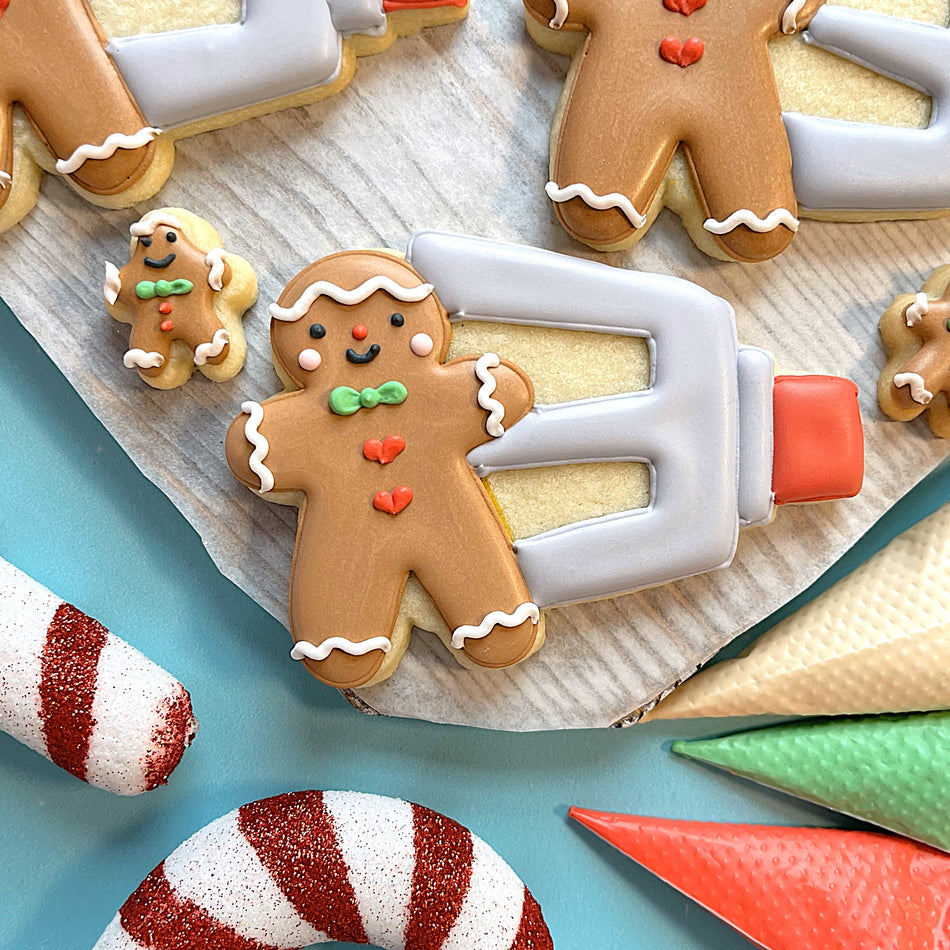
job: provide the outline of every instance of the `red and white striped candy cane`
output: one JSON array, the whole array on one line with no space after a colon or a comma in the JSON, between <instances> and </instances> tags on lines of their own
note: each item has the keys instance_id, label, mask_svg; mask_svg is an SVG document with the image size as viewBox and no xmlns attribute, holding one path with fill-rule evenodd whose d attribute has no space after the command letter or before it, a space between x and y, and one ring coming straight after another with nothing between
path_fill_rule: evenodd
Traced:
<instances>
[{"instance_id":1,"label":"red and white striped candy cane","mask_svg":"<svg viewBox=\"0 0 950 950\"><path fill-rule=\"evenodd\" d=\"M330 940L375 944L387 950L551 950L553 945L539 906L511 868L487 845L456 822L425 807L390 798L352 792L307 791L286 794L248 804L205 826L155 868L126 902L93 950L295 950Z\"/></svg>"},{"instance_id":2,"label":"red and white striped candy cane","mask_svg":"<svg viewBox=\"0 0 950 950\"><path fill-rule=\"evenodd\" d=\"M138 794L165 783L197 731L188 693L177 680L128 644L4 560L0 558L0 728L67 771L90 784L124 795Z\"/></svg>"}]
</instances>

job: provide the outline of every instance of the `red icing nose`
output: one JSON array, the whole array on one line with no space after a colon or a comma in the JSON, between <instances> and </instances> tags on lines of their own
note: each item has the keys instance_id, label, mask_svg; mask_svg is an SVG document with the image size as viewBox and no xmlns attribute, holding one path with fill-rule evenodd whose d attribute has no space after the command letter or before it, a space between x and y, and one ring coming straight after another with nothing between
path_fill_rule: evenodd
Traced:
<instances>
[{"instance_id":1,"label":"red icing nose","mask_svg":"<svg viewBox=\"0 0 950 950\"><path fill-rule=\"evenodd\" d=\"M352 331L352 335L355 340L364 340L368 335L368 328L364 325L360 324L353 327Z\"/></svg>"}]
</instances>

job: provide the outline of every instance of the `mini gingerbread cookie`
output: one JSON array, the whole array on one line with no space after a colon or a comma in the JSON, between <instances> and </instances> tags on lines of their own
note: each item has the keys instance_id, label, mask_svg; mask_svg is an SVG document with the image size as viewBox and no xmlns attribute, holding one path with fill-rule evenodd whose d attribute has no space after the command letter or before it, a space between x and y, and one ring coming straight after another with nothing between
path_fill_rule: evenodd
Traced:
<instances>
[{"instance_id":1,"label":"mini gingerbread cookie","mask_svg":"<svg viewBox=\"0 0 950 950\"><path fill-rule=\"evenodd\" d=\"M122 360L127 368L136 368L144 381L158 389L174 388L189 379L196 367L207 377L219 382L231 378L243 368L247 348L240 318L257 298L257 283L252 268L242 257L225 252L216 229L206 221L180 208L151 211L131 227L131 260L120 270L107 261L103 297L113 318L132 325L129 347Z\"/></svg>"},{"instance_id":2,"label":"mini gingerbread cookie","mask_svg":"<svg viewBox=\"0 0 950 950\"><path fill-rule=\"evenodd\" d=\"M291 281L271 310L275 365L288 390L260 404L247 401L227 436L227 459L238 479L268 497L300 504L300 513L290 592L290 624L296 643L293 654L320 680L338 687L362 686L390 676L408 644L409 625L397 625L404 588L412 572L426 590L451 632L450 648L460 657L481 667L504 668L522 660L541 646L545 628L521 572L499 514L465 456L474 448L504 434L533 406L532 383L518 367L490 353L445 361L451 335L446 312L432 288L409 265L385 252L361 251L329 256L307 267Z\"/></svg>"},{"instance_id":3,"label":"mini gingerbread cookie","mask_svg":"<svg viewBox=\"0 0 950 950\"><path fill-rule=\"evenodd\" d=\"M243 0L240 21L203 24L187 6L168 0L151 0L135 7L126 0L95 0L95 15L87 0L0 0L0 231L18 222L35 205L43 169L64 175L81 194L102 207L126 207L153 196L171 171L176 139L280 109L314 102L342 90L353 76L357 57L385 50L397 36L466 16L467 0L310 0ZM106 39L111 24L127 29L131 20L140 33ZM27 121L14 121L13 104L19 104Z\"/></svg>"},{"instance_id":4,"label":"mini gingerbread cookie","mask_svg":"<svg viewBox=\"0 0 950 950\"><path fill-rule=\"evenodd\" d=\"M767 43L774 37L803 29L824 0L533 0L524 0L529 32L543 47L575 57L554 125L550 178L545 191L555 204L557 216L571 236L601 251L629 246L658 213L664 202L663 182L678 147L683 145L707 233L722 256L743 261L765 261L786 248L798 227L798 212L791 174L791 158Z\"/></svg>"},{"instance_id":5,"label":"mini gingerbread cookie","mask_svg":"<svg viewBox=\"0 0 950 950\"><path fill-rule=\"evenodd\" d=\"M950 393L950 265L945 265L932 273L917 296L906 294L897 296L880 320L880 332L889 357L879 379L878 394L880 407L891 418L900 421L909 421L927 411L929 426L935 434L943 438L950 437L950 409L947 404Z\"/></svg>"}]
</instances>

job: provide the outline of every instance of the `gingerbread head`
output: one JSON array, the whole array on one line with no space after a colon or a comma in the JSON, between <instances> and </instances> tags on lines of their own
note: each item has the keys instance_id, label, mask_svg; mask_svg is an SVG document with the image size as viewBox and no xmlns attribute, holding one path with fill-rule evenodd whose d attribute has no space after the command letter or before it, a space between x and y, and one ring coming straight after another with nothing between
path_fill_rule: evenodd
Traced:
<instances>
[{"instance_id":1,"label":"gingerbread head","mask_svg":"<svg viewBox=\"0 0 950 950\"><path fill-rule=\"evenodd\" d=\"M931 429L937 436L950 437L950 410L947 405L950 394L950 266L944 266L933 273L926 282L922 291L912 298L905 294L897 298L881 319L880 331L890 357L879 379L878 393L881 407L892 418L899 421L908 421L926 412Z\"/></svg>"},{"instance_id":2,"label":"gingerbread head","mask_svg":"<svg viewBox=\"0 0 950 950\"><path fill-rule=\"evenodd\" d=\"M209 378L219 381L233 377L243 366L247 351L240 318L257 297L256 279L247 261L220 248L220 237L209 223L181 209L163 209L149 213L131 227L130 261L120 270L107 261L103 295L111 316L132 326L130 345L123 358L125 366L137 369L143 380L157 388L173 388L188 379L197 366Z\"/></svg>"},{"instance_id":3,"label":"gingerbread head","mask_svg":"<svg viewBox=\"0 0 950 950\"><path fill-rule=\"evenodd\" d=\"M571 236L599 250L615 250L632 244L667 202L679 210L689 204L663 184L678 147L684 150L698 210L684 215L696 241L707 252L730 260L759 261L774 257L788 245L798 227L798 208L791 178L791 158L767 45L772 38L804 28L824 0L524 0L529 32L544 48L574 56L555 126L547 193L561 222Z\"/></svg>"},{"instance_id":4,"label":"gingerbread head","mask_svg":"<svg viewBox=\"0 0 950 950\"><path fill-rule=\"evenodd\" d=\"M544 625L518 567L507 532L494 505L466 459L470 449L499 436L525 414L534 400L530 382L521 370L491 353L444 362L451 336L447 316L432 287L404 261L384 252L360 251L334 255L312 264L293 279L271 310L275 366L289 390L261 403L246 402L228 434L226 449L230 467L245 485L272 499L301 507L290 589L290 623L296 644L292 653L320 680L340 688L367 685L390 676L408 644L410 625L400 608L407 581L413 574L446 622L447 645L461 663L498 668L518 663L542 644Z\"/></svg>"}]
</instances>

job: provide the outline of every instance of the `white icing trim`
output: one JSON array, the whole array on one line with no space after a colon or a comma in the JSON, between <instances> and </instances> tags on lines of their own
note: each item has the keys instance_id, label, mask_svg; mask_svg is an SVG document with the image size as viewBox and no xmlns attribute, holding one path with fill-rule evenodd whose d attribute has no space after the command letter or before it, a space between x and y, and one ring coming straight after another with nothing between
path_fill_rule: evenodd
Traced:
<instances>
[{"instance_id":1,"label":"white icing trim","mask_svg":"<svg viewBox=\"0 0 950 950\"><path fill-rule=\"evenodd\" d=\"M212 341L200 344L195 348L194 363L197 366L202 366L210 359L217 357L229 342L229 336L226 329L220 327L214 334Z\"/></svg>"},{"instance_id":2,"label":"white icing trim","mask_svg":"<svg viewBox=\"0 0 950 950\"><path fill-rule=\"evenodd\" d=\"M12 176L5 171L0 170L0 188L6 189L12 181Z\"/></svg>"},{"instance_id":3,"label":"white icing trim","mask_svg":"<svg viewBox=\"0 0 950 950\"><path fill-rule=\"evenodd\" d=\"M148 351L138 348L132 348L125 353L123 359L124 365L128 368L138 367L139 368L158 368L164 365L165 359L163 355L154 351Z\"/></svg>"},{"instance_id":4,"label":"white icing trim","mask_svg":"<svg viewBox=\"0 0 950 950\"><path fill-rule=\"evenodd\" d=\"M130 226L130 236L137 238L147 236L152 236L159 227L169 227L181 231L185 230L179 219L165 211L157 210L149 212L138 221Z\"/></svg>"},{"instance_id":5,"label":"white icing trim","mask_svg":"<svg viewBox=\"0 0 950 950\"><path fill-rule=\"evenodd\" d=\"M907 385L910 389L911 398L917 403L923 405L929 404L933 398L933 393L927 390L924 379L919 374L910 372L896 374L893 379L895 387L901 388Z\"/></svg>"},{"instance_id":6,"label":"white icing trim","mask_svg":"<svg viewBox=\"0 0 950 950\"><path fill-rule=\"evenodd\" d=\"M611 208L617 208L625 215L632 226L638 229L644 226L646 222L646 217L638 212L630 200L624 195L617 192L601 195L594 193L590 187L583 183L573 183L560 189L554 181L549 181L545 187L546 194L553 201L559 203L565 202L579 196L587 205L597 210L607 210Z\"/></svg>"},{"instance_id":7,"label":"white icing trim","mask_svg":"<svg viewBox=\"0 0 950 950\"><path fill-rule=\"evenodd\" d=\"M801 11L805 4L806 0L792 0L784 12L782 20L782 31L785 35L794 33L798 30L797 17Z\"/></svg>"},{"instance_id":8,"label":"white icing trim","mask_svg":"<svg viewBox=\"0 0 950 950\"><path fill-rule=\"evenodd\" d=\"M209 250L206 256L205 262L209 266L208 283L212 290L219 291L223 289L223 279L226 256L225 250L219 247Z\"/></svg>"},{"instance_id":9,"label":"white icing trim","mask_svg":"<svg viewBox=\"0 0 950 950\"><path fill-rule=\"evenodd\" d=\"M705 221L703 227L713 234L724 235L743 224L756 233L766 233L774 230L783 224L795 233L799 227L799 220L786 208L776 208L764 219L747 209L739 209L722 222L710 217Z\"/></svg>"},{"instance_id":10,"label":"white icing trim","mask_svg":"<svg viewBox=\"0 0 950 950\"><path fill-rule=\"evenodd\" d=\"M317 281L306 288L292 307L284 308L275 303L270 306L269 311L274 319L291 322L301 319L319 297L325 295L339 303L346 305L355 305L363 302L378 290L384 290L397 300L404 302L421 302L433 292L433 285L424 282L409 288L399 284L387 276L378 275L368 279L355 288L348 290L328 281Z\"/></svg>"},{"instance_id":11,"label":"white icing trim","mask_svg":"<svg viewBox=\"0 0 950 950\"><path fill-rule=\"evenodd\" d=\"M540 608L533 601L520 604L511 614L500 610L490 612L478 625L463 625L456 628L452 636L452 647L458 649L462 648L466 639L481 639L488 635L495 626L503 626L508 628L517 627L530 618L534 624L538 623L540 615Z\"/></svg>"},{"instance_id":12,"label":"white icing trim","mask_svg":"<svg viewBox=\"0 0 950 950\"><path fill-rule=\"evenodd\" d=\"M105 279L103 289L103 297L107 304L111 305L115 304L121 291L121 280L118 268L109 261L105 261Z\"/></svg>"},{"instance_id":13,"label":"white icing trim","mask_svg":"<svg viewBox=\"0 0 950 950\"><path fill-rule=\"evenodd\" d=\"M118 149L138 149L153 141L156 135L160 134L161 130L147 125L134 134L129 134L117 132L110 134L101 145L84 144L79 146L68 159L61 159L56 162L56 171L64 175L74 174L88 159L104 160L112 157Z\"/></svg>"},{"instance_id":14,"label":"white icing trim","mask_svg":"<svg viewBox=\"0 0 950 950\"><path fill-rule=\"evenodd\" d=\"M916 296L915 302L909 306L905 312L905 317L906 325L911 328L915 326L929 313L930 303L929 298L925 292L919 292Z\"/></svg>"},{"instance_id":15,"label":"white icing trim","mask_svg":"<svg viewBox=\"0 0 950 950\"><path fill-rule=\"evenodd\" d=\"M555 6L555 12L554 16L549 22L549 27L553 29L561 29L569 14L569 6L567 0L554 0Z\"/></svg>"},{"instance_id":16,"label":"white icing trim","mask_svg":"<svg viewBox=\"0 0 950 950\"><path fill-rule=\"evenodd\" d=\"M290 654L292 659L298 660L307 659L320 661L326 659L335 648L352 656L361 656L378 649L388 654L392 646L391 640L383 635L357 642L341 636L327 638L318 647L305 640L297 641Z\"/></svg>"},{"instance_id":17,"label":"white icing trim","mask_svg":"<svg viewBox=\"0 0 950 950\"><path fill-rule=\"evenodd\" d=\"M273 474L263 462L269 451L269 443L265 436L259 432L259 426L264 416L264 410L260 403L245 400L241 407L241 411L248 414L249 418L245 424L244 433L247 440L254 448L249 460L249 466L252 472L260 478L261 486L258 492L262 494L273 489L275 483Z\"/></svg>"},{"instance_id":18,"label":"white icing trim","mask_svg":"<svg viewBox=\"0 0 950 950\"><path fill-rule=\"evenodd\" d=\"M498 438L504 434L505 429L502 423L505 413L505 406L498 400L491 397L497 387L497 382L490 370L500 365L499 357L493 353L484 353L477 361L475 367L475 374L482 384L478 391L477 398L479 406L489 414L485 424L486 431L493 437Z\"/></svg>"}]
</instances>

